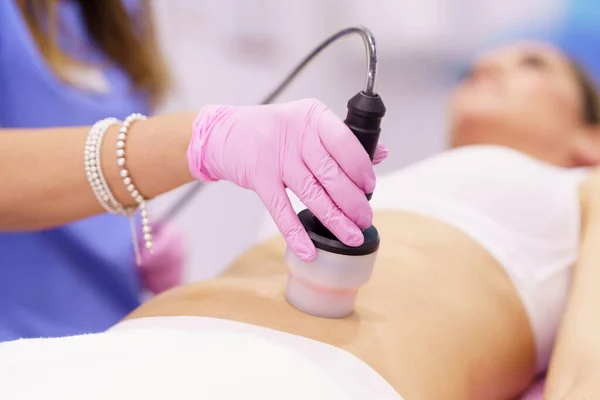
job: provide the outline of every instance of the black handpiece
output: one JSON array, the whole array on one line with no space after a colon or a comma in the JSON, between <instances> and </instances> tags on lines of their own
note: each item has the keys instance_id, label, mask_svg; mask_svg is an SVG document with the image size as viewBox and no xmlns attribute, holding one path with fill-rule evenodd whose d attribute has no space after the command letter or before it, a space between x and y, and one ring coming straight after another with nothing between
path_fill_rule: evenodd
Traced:
<instances>
[{"instance_id":1,"label":"black handpiece","mask_svg":"<svg viewBox=\"0 0 600 400\"><path fill-rule=\"evenodd\" d=\"M370 159L373 160L381 130L380 125L386 109L379 95L368 95L361 91L349 100L347 116L344 122L356 136L369 155ZM361 246L355 247L347 246L337 239L314 215L310 210L306 209L297 214L300 220L317 249L339 254L353 256L367 255L375 252L379 248L380 240L376 227L372 226L363 230L364 242ZM367 199L371 199L373 193L368 193Z\"/></svg>"},{"instance_id":2,"label":"black handpiece","mask_svg":"<svg viewBox=\"0 0 600 400\"><path fill-rule=\"evenodd\" d=\"M374 157L381 130L381 121L386 112L385 106L379 94L369 95L361 91L349 100L347 106L348 110L346 118L344 122L352 131L358 139L368 154L372 162ZM371 199L373 193L368 193L366 198Z\"/></svg>"}]
</instances>

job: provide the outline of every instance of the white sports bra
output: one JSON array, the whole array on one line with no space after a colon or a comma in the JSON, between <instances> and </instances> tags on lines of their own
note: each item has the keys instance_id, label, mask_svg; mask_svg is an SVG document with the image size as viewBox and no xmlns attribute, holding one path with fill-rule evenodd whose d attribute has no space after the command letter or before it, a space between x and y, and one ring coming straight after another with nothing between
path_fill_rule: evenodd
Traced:
<instances>
[{"instance_id":1,"label":"white sports bra","mask_svg":"<svg viewBox=\"0 0 600 400\"><path fill-rule=\"evenodd\" d=\"M371 203L374 209L404 210L422 214L444 221L469 235L483 246L512 274L522 277L533 274L538 279L573 262L578 254L581 212L578 188L586 173L583 169L568 169L551 166L509 148L498 146L483 146L479 145L453 149L380 178Z\"/></svg>"}]
</instances>

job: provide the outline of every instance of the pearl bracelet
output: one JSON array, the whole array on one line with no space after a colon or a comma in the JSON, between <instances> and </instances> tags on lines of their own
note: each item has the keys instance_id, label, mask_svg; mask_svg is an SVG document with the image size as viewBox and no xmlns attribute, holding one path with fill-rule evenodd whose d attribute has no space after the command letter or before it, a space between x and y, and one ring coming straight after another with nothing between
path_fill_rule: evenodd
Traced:
<instances>
[{"instance_id":1,"label":"pearl bracelet","mask_svg":"<svg viewBox=\"0 0 600 400\"><path fill-rule=\"evenodd\" d=\"M128 215L132 210L124 207L116 200L109 187L103 175L101 163L101 149L104 136L108 129L113 125L120 122L117 118L107 118L97 122L91 129L86 140L84 155L85 172L93 192L100 205L107 211L114 214L123 215Z\"/></svg>"},{"instance_id":2,"label":"pearl bracelet","mask_svg":"<svg viewBox=\"0 0 600 400\"><path fill-rule=\"evenodd\" d=\"M153 249L152 234L152 230L150 224L146 200L139 192L133 183L126 165L126 151L125 153L127 135L129 127L137 120L144 120L148 118L141 114L132 114L126 118L121 127L118 136L116 146L117 163L120 170L120 175L126 187L128 192L138 205L141 215L142 231L146 249L151 253ZM139 252L135 252L139 264L140 258ZM136 250L139 247L135 245ZM136 240L135 235L133 240Z\"/></svg>"},{"instance_id":3,"label":"pearl bracelet","mask_svg":"<svg viewBox=\"0 0 600 400\"><path fill-rule=\"evenodd\" d=\"M138 206L126 207L118 202L111 191L103 174L101 162L101 151L103 139L109 128L120 121L115 118L107 118L99 121L91 128L86 141L84 155L85 172L95 197L101 206L107 211L114 214L130 217L133 243L137 264L141 265L141 257L136 226L133 218L139 207L141 211L143 236L146 248L151 254L153 247L151 229L146 202L143 196L135 189L125 165L125 143L129 126L136 120L147 118L140 114L132 114L125 121L119 131L117 145L117 161L121 176L129 194L133 197Z\"/></svg>"}]
</instances>

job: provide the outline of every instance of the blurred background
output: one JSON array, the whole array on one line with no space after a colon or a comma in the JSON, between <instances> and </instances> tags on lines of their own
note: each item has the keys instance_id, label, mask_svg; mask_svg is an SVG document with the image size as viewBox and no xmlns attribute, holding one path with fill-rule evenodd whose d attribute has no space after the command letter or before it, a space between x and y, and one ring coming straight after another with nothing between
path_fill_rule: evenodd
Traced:
<instances>
[{"instance_id":1,"label":"blurred background","mask_svg":"<svg viewBox=\"0 0 600 400\"><path fill-rule=\"evenodd\" d=\"M567 6L567 0L508 0L498 1L464 0L310 0L294 1L261 0L153 0L160 40L175 80L175 89L161 111L196 109L207 103L255 104L265 97L303 57L324 39L338 30L354 25L365 25L375 34L380 59L378 91L386 103L388 113L384 119L381 140L389 147L390 157L377 169L380 175L444 149L446 137L445 103L457 76L457 68L482 42L508 25L551 22L561 18ZM223 182L205 186L191 205L176 218L176 223L188 236L192 254L187 267L187 281L215 276L241 252L261 239L259 228L265 217L264 207L253 193ZM363 88L365 77L365 53L361 38L357 34L344 39L323 52L277 101L314 97L329 105L340 117L345 117L347 100ZM154 215L159 216L187 188L183 188L154 202Z\"/></svg>"}]
</instances>

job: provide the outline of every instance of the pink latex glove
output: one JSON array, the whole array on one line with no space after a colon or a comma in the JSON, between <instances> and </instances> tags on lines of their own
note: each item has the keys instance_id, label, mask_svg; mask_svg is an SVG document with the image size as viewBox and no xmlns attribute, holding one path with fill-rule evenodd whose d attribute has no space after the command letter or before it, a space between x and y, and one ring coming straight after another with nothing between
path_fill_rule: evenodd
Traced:
<instances>
[{"instance_id":1,"label":"pink latex glove","mask_svg":"<svg viewBox=\"0 0 600 400\"><path fill-rule=\"evenodd\" d=\"M318 100L306 99L288 103L259 106L239 107L210 105L203 108L195 122L188 152L189 169L194 177L205 182L220 180L228 180L242 187L256 191L293 252L304 261L311 261L316 255L315 248L293 209L285 189L290 188L298 197L333 234L348 246L360 246L364 240L361 230L372 225L373 213L364 193L374 192L376 177L368 155L355 136L335 114ZM383 146L379 146L374 162L378 163L384 160L388 152Z\"/></svg>"},{"instance_id":2,"label":"pink latex glove","mask_svg":"<svg viewBox=\"0 0 600 400\"><path fill-rule=\"evenodd\" d=\"M171 224L162 222L161 224L153 224L153 253L151 254L143 250L141 252L141 264L139 267L139 271L144 288L155 294L158 294L164 291L181 284L183 277L183 272L188 251L183 234L175 227ZM140 238L139 243L143 243Z\"/></svg>"}]
</instances>

